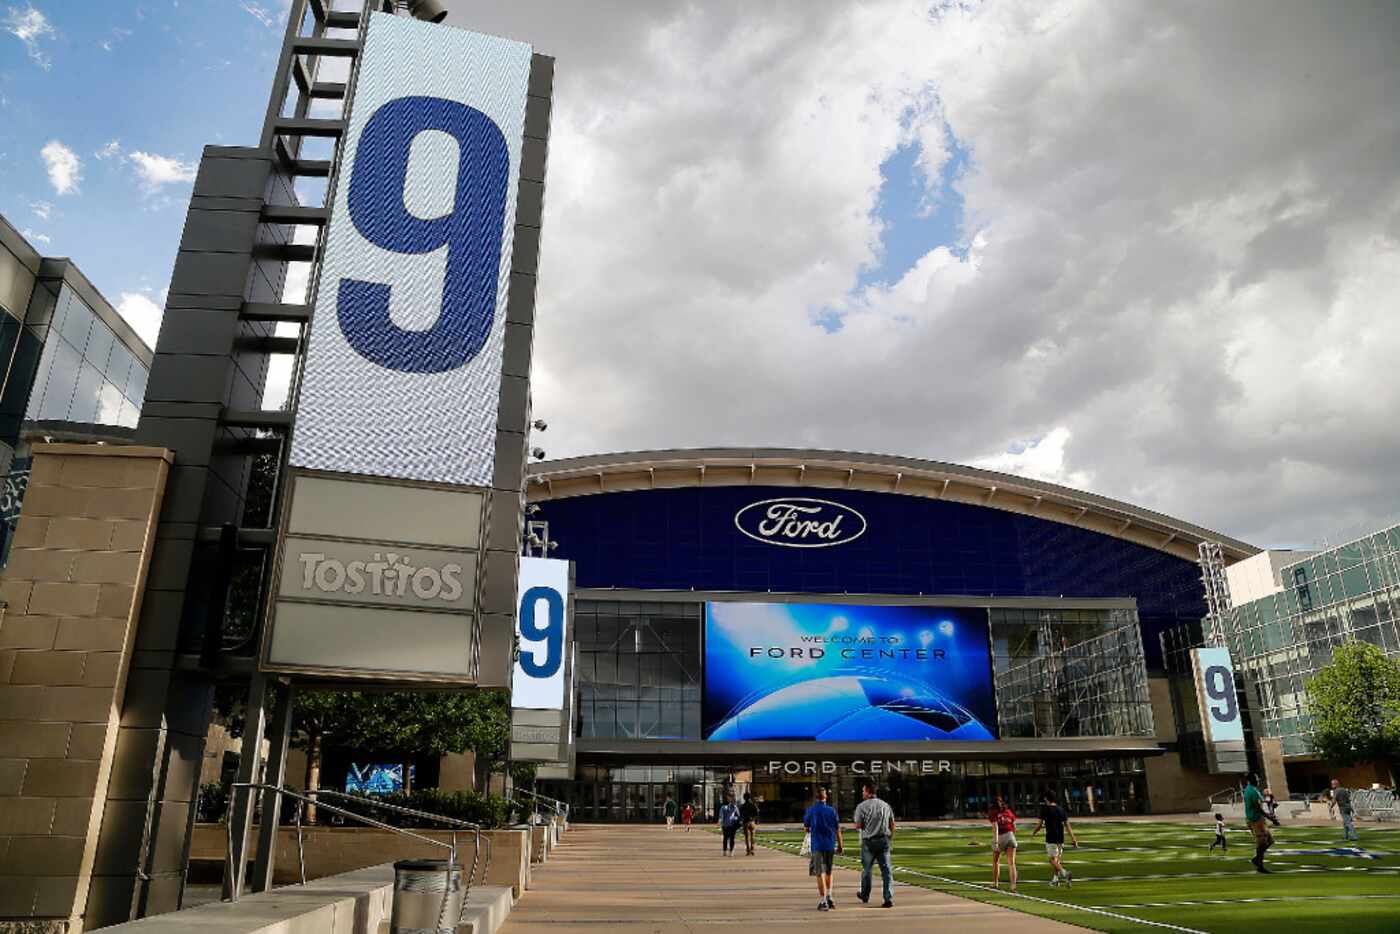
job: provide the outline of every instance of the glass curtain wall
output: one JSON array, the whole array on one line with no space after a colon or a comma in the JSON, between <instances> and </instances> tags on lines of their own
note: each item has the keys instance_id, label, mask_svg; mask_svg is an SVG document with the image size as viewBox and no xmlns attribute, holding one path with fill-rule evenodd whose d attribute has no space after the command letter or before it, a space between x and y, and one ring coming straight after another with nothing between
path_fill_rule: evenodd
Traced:
<instances>
[{"instance_id":1,"label":"glass curtain wall","mask_svg":"<svg viewBox=\"0 0 1400 934\"><path fill-rule=\"evenodd\" d=\"M575 611L577 647L577 714L576 735L581 738L699 740L701 731L701 638L703 603L633 602L578 600Z\"/></svg>"},{"instance_id":2,"label":"glass curtain wall","mask_svg":"<svg viewBox=\"0 0 1400 934\"><path fill-rule=\"evenodd\" d=\"M33 421L62 421L134 428L137 424L148 377L147 368L69 286L64 285L59 293L24 418Z\"/></svg>"},{"instance_id":3,"label":"glass curtain wall","mask_svg":"<svg viewBox=\"0 0 1400 934\"><path fill-rule=\"evenodd\" d=\"M991 609L993 653L999 722L1002 738L1034 737L1154 736L1154 727L1142 642L1136 612L1131 609L1081 610L995 609Z\"/></svg>"},{"instance_id":4,"label":"glass curtain wall","mask_svg":"<svg viewBox=\"0 0 1400 934\"><path fill-rule=\"evenodd\" d=\"M1281 568L1282 591L1236 607L1227 621L1227 642L1245 676L1258 729L1264 736L1280 738L1285 756L1311 753L1309 737L1311 726L1306 688L1307 679L1330 662L1335 646L1354 639L1370 642L1392 656L1400 655L1400 631L1396 630L1400 607L1400 529L1398 525Z\"/></svg>"}]
</instances>

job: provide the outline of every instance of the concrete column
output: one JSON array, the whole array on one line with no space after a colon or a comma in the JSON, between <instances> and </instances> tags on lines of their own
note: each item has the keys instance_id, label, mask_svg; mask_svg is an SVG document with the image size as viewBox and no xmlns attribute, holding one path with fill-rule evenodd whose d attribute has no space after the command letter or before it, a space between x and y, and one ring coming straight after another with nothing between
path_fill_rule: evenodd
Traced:
<instances>
[{"instance_id":1,"label":"concrete column","mask_svg":"<svg viewBox=\"0 0 1400 934\"><path fill-rule=\"evenodd\" d=\"M125 780L119 748L119 725L154 532L173 455L165 449L135 446L46 444L35 446L32 473L8 566L0 577L0 596L7 604L0 626L0 916L66 922L71 930L83 930L85 906L94 875L100 829L114 818L107 810L110 789ZM136 872L137 849L131 849L129 872Z\"/></svg>"},{"instance_id":2,"label":"concrete column","mask_svg":"<svg viewBox=\"0 0 1400 934\"><path fill-rule=\"evenodd\" d=\"M1261 737L1258 742L1263 773L1264 786L1270 789L1278 800L1287 801L1290 794L1283 756L1281 739L1275 738Z\"/></svg>"}]
</instances>

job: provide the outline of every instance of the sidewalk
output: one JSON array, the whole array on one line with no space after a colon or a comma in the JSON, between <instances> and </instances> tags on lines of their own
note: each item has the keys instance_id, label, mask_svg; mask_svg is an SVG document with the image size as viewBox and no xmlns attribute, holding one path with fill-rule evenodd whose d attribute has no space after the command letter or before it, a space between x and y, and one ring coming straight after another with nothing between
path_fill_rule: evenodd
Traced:
<instances>
[{"instance_id":1,"label":"sidewalk","mask_svg":"<svg viewBox=\"0 0 1400 934\"><path fill-rule=\"evenodd\" d=\"M873 904L863 906L856 898L858 872L838 869L835 877L837 910L819 913L814 881L807 876L806 860L759 846L756 856L744 857L741 839L736 857L722 857L720 837L699 826L687 833L658 826L574 825L546 864L534 868L533 884L513 910L499 934L573 934L621 931L625 934L681 934L711 927L735 934L770 929L775 925L812 925L829 932L884 930L1005 934L1072 934L1083 929L911 886L896 885L894 910L879 909L879 878L877 869Z\"/></svg>"}]
</instances>

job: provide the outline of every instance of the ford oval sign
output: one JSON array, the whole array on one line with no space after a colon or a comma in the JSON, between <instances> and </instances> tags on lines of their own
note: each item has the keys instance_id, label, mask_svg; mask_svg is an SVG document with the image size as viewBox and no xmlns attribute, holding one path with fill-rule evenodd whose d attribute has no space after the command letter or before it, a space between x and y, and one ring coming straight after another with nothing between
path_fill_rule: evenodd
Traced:
<instances>
[{"instance_id":1,"label":"ford oval sign","mask_svg":"<svg viewBox=\"0 0 1400 934\"><path fill-rule=\"evenodd\" d=\"M761 542L784 547L805 548L831 547L854 541L866 531L867 523L862 514L850 507L836 502L811 498L782 498L756 502L742 508L735 514L735 525L744 535Z\"/></svg>"}]
</instances>

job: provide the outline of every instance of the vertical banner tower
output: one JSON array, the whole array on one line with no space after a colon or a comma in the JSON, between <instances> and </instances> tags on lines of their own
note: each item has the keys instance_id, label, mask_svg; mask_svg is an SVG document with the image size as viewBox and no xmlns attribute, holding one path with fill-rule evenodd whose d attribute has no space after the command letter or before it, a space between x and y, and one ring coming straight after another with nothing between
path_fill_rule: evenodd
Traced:
<instances>
[{"instance_id":1,"label":"vertical banner tower","mask_svg":"<svg viewBox=\"0 0 1400 934\"><path fill-rule=\"evenodd\" d=\"M529 417L528 363L532 322L510 315L512 290L534 285L516 282L512 272L533 272L538 251L539 199L523 187L542 184L542 154L525 152L533 53L528 45L374 11L363 26L363 50L354 69L346 130L332 175L328 223L313 292L314 314L296 399L269 621L261 658L263 671L347 677L480 684L484 638L498 655L512 635L521 521L520 497ZM500 670L504 658L486 658L487 672ZM505 635L486 633L494 622Z\"/></svg>"}]
</instances>

